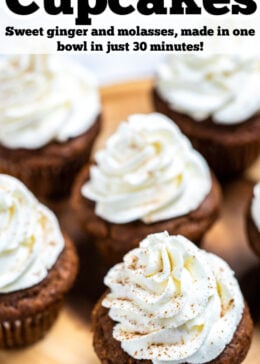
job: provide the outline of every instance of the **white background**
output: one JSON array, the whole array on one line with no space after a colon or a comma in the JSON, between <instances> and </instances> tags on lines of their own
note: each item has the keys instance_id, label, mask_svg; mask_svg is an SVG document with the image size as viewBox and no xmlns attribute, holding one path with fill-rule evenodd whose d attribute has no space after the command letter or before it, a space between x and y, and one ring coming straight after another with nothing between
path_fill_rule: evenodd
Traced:
<instances>
[{"instance_id":1,"label":"white background","mask_svg":"<svg viewBox=\"0 0 260 364\"><path fill-rule=\"evenodd\" d=\"M95 73L100 85L108 85L114 83L120 82L153 76L156 68L160 62L164 59L165 55L161 53L162 54L156 55L147 54L141 55L126 54L116 55L106 55L105 57L101 55L98 56L94 55L76 55L70 56L80 63L88 68Z\"/></svg>"}]
</instances>

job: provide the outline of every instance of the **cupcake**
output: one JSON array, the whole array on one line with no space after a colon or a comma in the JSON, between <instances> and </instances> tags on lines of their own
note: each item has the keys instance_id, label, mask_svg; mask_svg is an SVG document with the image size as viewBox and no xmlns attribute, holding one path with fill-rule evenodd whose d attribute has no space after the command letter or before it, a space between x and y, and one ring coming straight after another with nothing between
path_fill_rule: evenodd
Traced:
<instances>
[{"instance_id":1,"label":"cupcake","mask_svg":"<svg viewBox=\"0 0 260 364\"><path fill-rule=\"evenodd\" d=\"M95 156L96 164L88 165L82 170L77 179L72 194L72 205L80 220L87 234L97 246L106 264L110 266L121 260L125 253L137 246L140 240L149 234L167 229L171 234L183 234L194 241L199 242L203 235L213 223L218 215L220 202L220 193L219 186L215 178L211 173L203 157L193 149L189 141L172 121L160 114L152 114L138 114L130 116L128 121L121 123L116 131L108 140L104 149L97 152Z\"/></svg>"},{"instance_id":2,"label":"cupcake","mask_svg":"<svg viewBox=\"0 0 260 364\"><path fill-rule=\"evenodd\" d=\"M255 185L253 192L253 198L251 199L247 215L247 231L250 244L253 249L258 256L260 257L260 181L259 183Z\"/></svg>"},{"instance_id":3,"label":"cupcake","mask_svg":"<svg viewBox=\"0 0 260 364\"><path fill-rule=\"evenodd\" d=\"M256 160L260 153L260 59L237 55L228 55L215 54L211 55L173 55L158 69L156 82L153 92L153 101L156 110L170 117L190 139L193 145L206 159L218 176L225 177L231 177L242 172Z\"/></svg>"},{"instance_id":4,"label":"cupcake","mask_svg":"<svg viewBox=\"0 0 260 364\"><path fill-rule=\"evenodd\" d=\"M77 271L78 261L73 244L68 237L62 235L56 218L52 212L43 205L39 203L27 188L18 180L13 177L1 174L0 179L0 348L13 349L30 345L42 338L53 324L63 303L65 293L72 287Z\"/></svg>"},{"instance_id":5,"label":"cupcake","mask_svg":"<svg viewBox=\"0 0 260 364\"><path fill-rule=\"evenodd\" d=\"M69 60L43 55L20 55L5 58L0 65L0 171L18 178L24 182L37 196L53 199L68 194L74 177L81 167L88 161L91 149L100 128L100 103L95 81L92 75L75 63Z\"/></svg>"},{"instance_id":6,"label":"cupcake","mask_svg":"<svg viewBox=\"0 0 260 364\"><path fill-rule=\"evenodd\" d=\"M252 336L253 326L248 308L244 301L237 281L232 270L221 258L201 250L183 236L170 236L165 232L150 235L141 242L139 247L129 252L124 258L123 262L116 265L108 272L105 278L105 283L109 290L96 305L92 313L94 337L93 342L96 353L102 363L125 364L193 364L198 363L225 364L229 363L238 364L242 362L248 351Z\"/></svg>"}]
</instances>

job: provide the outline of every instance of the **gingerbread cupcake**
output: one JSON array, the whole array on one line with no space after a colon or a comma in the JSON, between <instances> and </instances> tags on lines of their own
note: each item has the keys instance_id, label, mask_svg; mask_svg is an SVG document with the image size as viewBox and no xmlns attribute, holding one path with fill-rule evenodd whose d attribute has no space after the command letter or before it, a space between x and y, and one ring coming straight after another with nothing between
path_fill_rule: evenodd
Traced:
<instances>
[{"instance_id":1,"label":"gingerbread cupcake","mask_svg":"<svg viewBox=\"0 0 260 364\"><path fill-rule=\"evenodd\" d=\"M30 190L40 197L57 198L69 193L74 176L88 160L92 146L100 128L100 103L95 79L82 67L67 59L44 55L21 55L6 58L0 65L0 172L15 176L24 182Z\"/></svg>"},{"instance_id":2,"label":"gingerbread cupcake","mask_svg":"<svg viewBox=\"0 0 260 364\"><path fill-rule=\"evenodd\" d=\"M139 247L129 252L124 258L123 262L116 265L108 272L105 278L105 283L109 290L96 305L92 314L94 337L93 342L95 351L101 363L126 364L162 364L166 363L177 364L192 364L199 363L224 364L228 363L237 364L242 363L249 349L252 336L253 326L248 308L244 301L237 281L232 270L223 260L216 256L199 249L187 239L181 236L170 236L166 232L149 235L141 242Z\"/></svg>"},{"instance_id":3,"label":"gingerbread cupcake","mask_svg":"<svg viewBox=\"0 0 260 364\"><path fill-rule=\"evenodd\" d=\"M97 246L104 260L109 266L120 261L125 253L137 246L139 241L151 233L167 229L171 234L183 234L197 242L214 222L218 214L220 202L220 193L219 186L202 156L192 148L191 144L174 123L162 114L153 114L139 114L130 116L128 122L121 123L115 133L108 139L105 149L97 152L95 156L96 164L85 167L77 178L72 195L72 204L86 232Z\"/></svg>"},{"instance_id":4,"label":"gingerbread cupcake","mask_svg":"<svg viewBox=\"0 0 260 364\"><path fill-rule=\"evenodd\" d=\"M62 235L56 218L52 212L43 205L39 203L27 188L19 181L13 177L1 174L0 179L0 289L0 348L9 349L19 348L32 344L42 338L53 324L61 308L65 295L73 284L77 271L78 261L73 244L68 237Z\"/></svg>"},{"instance_id":5,"label":"gingerbread cupcake","mask_svg":"<svg viewBox=\"0 0 260 364\"><path fill-rule=\"evenodd\" d=\"M250 244L252 248L259 257L260 257L260 183L256 184L253 190L253 195L250 202L249 207L247 214L247 231Z\"/></svg>"},{"instance_id":6,"label":"gingerbread cupcake","mask_svg":"<svg viewBox=\"0 0 260 364\"><path fill-rule=\"evenodd\" d=\"M190 139L193 145L207 160L209 164L220 177L230 177L240 173L253 163L260 153L260 59L238 55L228 55L214 54L212 55L173 55L158 69L156 81L153 91L153 101L156 110L170 117Z\"/></svg>"}]
</instances>

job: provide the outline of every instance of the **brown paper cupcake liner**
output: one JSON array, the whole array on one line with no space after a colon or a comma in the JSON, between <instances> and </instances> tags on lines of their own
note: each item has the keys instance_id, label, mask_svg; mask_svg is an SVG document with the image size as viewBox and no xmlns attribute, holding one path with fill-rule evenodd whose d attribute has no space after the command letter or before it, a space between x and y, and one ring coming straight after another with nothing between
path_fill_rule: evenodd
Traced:
<instances>
[{"instance_id":1,"label":"brown paper cupcake liner","mask_svg":"<svg viewBox=\"0 0 260 364\"><path fill-rule=\"evenodd\" d=\"M250 200L250 205L247 212L246 224L247 234L250 246L259 258L260 258L260 233L257 228L251 216L251 202Z\"/></svg>"},{"instance_id":2,"label":"brown paper cupcake liner","mask_svg":"<svg viewBox=\"0 0 260 364\"><path fill-rule=\"evenodd\" d=\"M7 349L18 349L33 344L44 336L53 324L62 306L66 293L71 289L76 277L78 269L78 257L74 245L67 235L63 233L65 246L54 265L48 272L47 277L37 284L27 288L8 293L0 293L0 348Z\"/></svg>"},{"instance_id":3,"label":"brown paper cupcake liner","mask_svg":"<svg viewBox=\"0 0 260 364\"><path fill-rule=\"evenodd\" d=\"M260 153L260 141L255 141L251 143L240 145L234 146L227 144L220 143L198 137L190 137L191 142L195 148L203 155L218 177L227 177L234 176L239 174L252 165L252 164L258 157Z\"/></svg>"},{"instance_id":4,"label":"brown paper cupcake liner","mask_svg":"<svg viewBox=\"0 0 260 364\"><path fill-rule=\"evenodd\" d=\"M30 316L23 318L18 319L14 321L6 321L0 322L0 348L5 349L16 349L31 345L32 344L43 338L53 324L57 317L62 305L62 300L54 304L43 312Z\"/></svg>"},{"instance_id":5,"label":"brown paper cupcake liner","mask_svg":"<svg viewBox=\"0 0 260 364\"><path fill-rule=\"evenodd\" d=\"M69 194L75 176L78 172L89 160L93 145L99 133L101 125L101 115L99 115L96 121L90 129L82 135L61 144L50 143L41 149L34 151L19 149L10 150L0 145L0 173L4 173L9 174L19 179L35 194L40 197L54 199L63 197Z\"/></svg>"},{"instance_id":6,"label":"brown paper cupcake liner","mask_svg":"<svg viewBox=\"0 0 260 364\"><path fill-rule=\"evenodd\" d=\"M238 175L251 165L258 157L260 153L260 117L256 115L244 123L238 125L232 126L215 125L213 121L209 119L202 123L198 123L188 116L180 113L172 109L160 96L154 87L152 94L153 103L156 110L166 115L171 119L175 121L184 134L188 137L193 145L205 158L218 177L225 178L229 178Z\"/></svg>"},{"instance_id":7,"label":"brown paper cupcake liner","mask_svg":"<svg viewBox=\"0 0 260 364\"><path fill-rule=\"evenodd\" d=\"M59 198L69 193L74 177L84 164L88 161L90 154L90 149L89 151L74 159L68 160L63 160L63 163L58 166L55 166L46 164L42 166L35 165L29 169L22 166L18 166L8 160L0 159L0 172L11 175L19 179L34 193L39 196L50 198Z\"/></svg>"}]
</instances>

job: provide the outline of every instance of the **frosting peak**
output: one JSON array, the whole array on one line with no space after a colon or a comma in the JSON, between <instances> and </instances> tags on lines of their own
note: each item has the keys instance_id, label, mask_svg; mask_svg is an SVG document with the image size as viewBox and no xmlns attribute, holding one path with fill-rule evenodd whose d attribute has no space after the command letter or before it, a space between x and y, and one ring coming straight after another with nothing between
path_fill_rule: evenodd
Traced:
<instances>
[{"instance_id":1,"label":"frosting peak","mask_svg":"<svg viewBox=\"0 0 260 364\"><path fill-rule=\"evenodd\" d=\"M96 83L92 76L82 67L67 59L60 60L54 56L40 55L20 55L6 58L0 65L0 143L9 148L16 148L35 149L40 148L52 141L64 142L85 132L94 122L100 110L99 98L96 87Z\"/></svg>"},{"instance_id":2,"label":"frosting peak","mask_svg":"<svg viewBox=\"0 0 260 364\"><path fill-rule=\"evenodd\" d=\"M259 231L260 233L260 182L254 186L254 194L252 203L251 208L251 212L253 220L255 224Z\"/></svg>"},{"instance_id":3,"label":"frosting peak","mask_svg":"<svg viewBox=\"0 0 260 364\"><path fill-rule=\"evenodd\" d=\"M169 57L166 63L162 64L159 68L157 74L157 89L160 95L173 109L190 116L197 121L202 121L210 117L217 124L224 124L228 125L237 124L245 121L260 111L260 59L256 57L251 57L236 55L223 55L219 54L209 55L196 55L174 55Z\"/></svg>"},{"instance_id":4,"label":"frosting peak","mask_svg":"<svg viewBox=\"0 0 260 364\"><path fill-rule=\"evenodd\" d=\"M150 235L140 243L139 247L126 254L122 263L116 265L110 270L105 278L105 284L110 288L110 292L102 302L103 306L109 308L109 315L115 322L113 337L121 343L121 348L132 357L139 360L151 360L153 364L173 364L188 363L193 364L209 362L219 356L226 346L232 339L235 331L241 319L244 307L243 298L233 272L224 261L214 255L201 250L185 238L181 236L170 236L165 232Z\"/></svg>"},{"instance_id":5,"label":"frosting peak","mask_svg":"<svg viewBox=\"0 0 260 364\"><path fill-rule=\"evenodd\" d=\"M211 189L211 179L208 167L201 155L193 149L190 143L173 122L161 114L154 113L149 115L139 114L130 116L128 122L121 123L116 132L108 139L105 149L98 152L95 157L97 164L90 168L90 180L83 186L82 191L83 196L96 202L96 214L108 221L116 223L125 223L140 219L147 224L184 215L197 208L205 198Z\"/></svg>"},{"instance_id":6,"label":"frosting peak","mask_svg":"<svg viewBox=\"0 0 260 364\"><path fill-rule=\"evenodd\" d=\"M53 266L64 247L64 241L56 218L52 212L44 206L40 204L27 188L18 180L10 176L0 174L0 293L6 293L28 288L42 281L47 275L49 269Z\"/></svg>"}]
</instances>

